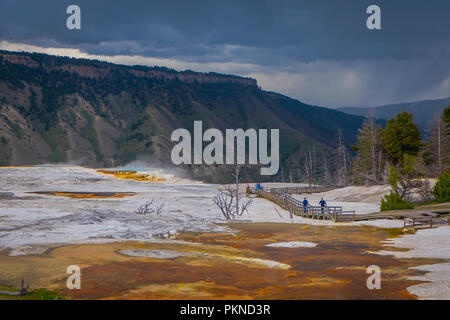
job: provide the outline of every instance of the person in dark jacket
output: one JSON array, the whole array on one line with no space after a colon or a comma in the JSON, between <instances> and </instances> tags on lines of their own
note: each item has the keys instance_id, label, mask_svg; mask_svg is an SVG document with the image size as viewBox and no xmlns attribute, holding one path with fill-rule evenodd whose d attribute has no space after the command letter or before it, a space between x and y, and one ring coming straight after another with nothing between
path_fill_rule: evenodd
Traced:
<instances>
[{"instance_id":1,"label":"person in dark jacket","mask_svg":"<svg viewBox=\"0 0 450 320\"><path fill-rule=\"evenodd\" d=\"M307 213L307 208L309 204L308 200L305 198L307 197L305 197L302 203L303 203L304 213Z\"/></svg>"},{"instance_id":2,"label":"person in dark jacket","mask_svg":"<svg viewBox=\"0 0 450 320\"><path fill-rule=\"evenodd\" d=\"M321 199L319 202L319 204L321 208L322 214L324 211L324 209L327 205L326 201L322 198Z\"/></svg>"}]
</instances>

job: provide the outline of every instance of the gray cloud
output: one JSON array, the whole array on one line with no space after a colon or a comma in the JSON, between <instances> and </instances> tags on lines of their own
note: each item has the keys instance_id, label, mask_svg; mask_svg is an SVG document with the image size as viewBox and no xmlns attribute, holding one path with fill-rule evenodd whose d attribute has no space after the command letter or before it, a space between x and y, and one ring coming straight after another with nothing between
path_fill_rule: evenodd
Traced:
<instances>
[{"instance_id":1,"label":"gray cloud","mask_svg":"<svg viewBox=\"0 0 450 320\"><path fill-rule=\"evenodd\" d=\"M27 1L19 0L3 0L0 4L0 40L46 47L77 48L89 54L110 56L123 55L137 55L166 61L170 60L180 67L198 67L202 71L215 71L255 76L264 88L281 92L314 104L339 105L370 105L449 96L450 58L450 2L446 0L425 1L421 0L376 1L382 10L382 31L370 31L365 27L366 9L374 1L360 0L273 1L265 0L254 1L222 0L132 1L80 0L76 1L56 0ZM69 4L78 4L82 10L82 31L70 31L65 28L66 9ZM203 70L204 67L215 67L211 70Z\"/></svg>"}]
</instances>

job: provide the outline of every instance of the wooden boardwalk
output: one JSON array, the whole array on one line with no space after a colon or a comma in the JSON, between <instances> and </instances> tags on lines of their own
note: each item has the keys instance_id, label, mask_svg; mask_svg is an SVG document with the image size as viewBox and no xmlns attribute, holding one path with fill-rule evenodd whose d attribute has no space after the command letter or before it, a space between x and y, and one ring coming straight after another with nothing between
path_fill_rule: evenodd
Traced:
<instances>
[{"instance_id":1,"label":"wooden boardwalk","mask_svg":"<svg viewBox=\"0 0 450 320\"><path fill-rule=\"evenodd\" d=\"M358 214L354 211L344 211L341 206L329 206L325 207L313 206L304 207L301 201L294 198L290 194L308 194L325 192L331 189L319 188L296 187L294 188L280 188L262 189L248 188L247 193L259 196L275 203L292 214L298 216L306 218L314 219L331 220L335 222L344 222L359 221L379 219L404 219L404 228L420 229L423 228L431 228L436 226L450 223L449 219L440 218L440 214L427 211L409 210L382 212L367 214Z\"/></svg>"},{"instance_id":2,"label":"wooden boardwalk","mask_svg":"<svg viewBox=\"0 0 450 320\"><path fill-rule=\"evenodd\" d=\"M261 189L255 190L255 188L249 188L248 193L257 195L273 202L280 206L282 208L289 211L291 214L307 218L322 220L345 221L348 219L355 221L356 218L355 211L343 211L342 206L328 206L324 207L316 206L310 206L304 207L301 201L298 200L291 196L291 194L308 194L325 192L330 190L330 189L315 187L317 188L298 187L288 188L281 188Z\"/></svg>"},{"instance_id":3,"label":"wooden boardwalk","mask_svg":"<svg viewBox=\"0 0 450 320\"><path fill-rule=\"evenodd\" d=\"M332 190L332 188L327 188L316 186L313 186L309 187L293 187L271 188L265 188L263 189L264 191L276 194L306 194L319 193L326 192ZM254 187L250 187L248 192L255 194L256 192L255 188Z\"/></svg>"}]
</instances>

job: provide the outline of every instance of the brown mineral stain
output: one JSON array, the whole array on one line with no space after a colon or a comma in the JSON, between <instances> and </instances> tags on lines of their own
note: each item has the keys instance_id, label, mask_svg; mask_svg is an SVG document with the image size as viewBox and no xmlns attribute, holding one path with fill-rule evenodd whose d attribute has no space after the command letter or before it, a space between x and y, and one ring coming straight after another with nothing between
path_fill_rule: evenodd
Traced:
<instances>
[{"instance_id":1,"label":"brown mineral stain","mask_svg":"<svg viewBox=\"0 0 450 320\"><path fill-rule=\"evenodd\" d=\"M443 262L436 259L397 259L372 253L381 249L396 250L382 245L382 241L402 233L369 227L355 227L303 226L292 224L258 223L234 223L227 226L237 231L233 233L185 234L178 235L177 239L186 242L121 242L102 244L71 245L55 248L40 255L20 256L12 257L6 252L0 252L0 283L18 286L22 277L34 288L42 287L58 291L73 299L415 299L406 291L407 287L421 282L406 280L410 276L424 273L409 268L413 266ZM170 259L143 258L121 255L117 251L130 249L149 250L172 250L196 253L191 255ZM382 290L369 290L366 285L367 276L366 270L369 265L379 265L382 271ZM65 286L67 277L66 268L70 265L80 265L82 290L67 290ZM267 247L266 244L287 241L306 241L316 243L316 248L291 248ZM287 265L284 269L271 262Z\"/></svg>"}]
</instances>

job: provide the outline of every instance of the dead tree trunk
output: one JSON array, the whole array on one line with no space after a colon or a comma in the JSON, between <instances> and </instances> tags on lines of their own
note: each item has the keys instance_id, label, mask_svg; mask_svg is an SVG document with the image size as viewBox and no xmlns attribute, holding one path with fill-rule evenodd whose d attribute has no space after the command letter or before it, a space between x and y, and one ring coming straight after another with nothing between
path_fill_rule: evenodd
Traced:
<instances>
[{"instance_id":1,"label":"dead tree trunk","mask_svg":"<svg viewBox=\"0 0 450 320\"><path fill-rule=\"evenodd\" d=\"M309 187L311 188L312 184L313 174L313 164L311 152L310 153L309 148L305 153L305 160L304 164L305 168L305 172L308 180Z\"/></svg>"},{"instance_id":2,"label":"dead tree trunk","mask_svg":"<svg viewBox=\"0 0 450 320\"><path fill-rule=\"evenodd\" d=\"M239 166L236 166L234 175L236 188L235 193L236 201L236 211L238 214L239 210L239 175L239 170L240 172Z\"/></svg>"},{"instance_id":3,"label":"dead tree trunk","mask_svg":"<svg viewBox=\"0 0 450 320\"><path fill-rule=\"evenodd\" d=\"M343 143L342 134L341 135L341 130L339 127L338 134L338 148L337 152L338 160L338 165L337 172L338 170L339 183L342 187L342 185L347 185L347 163L345 147Z\"/></svg>"}]
</instances>

